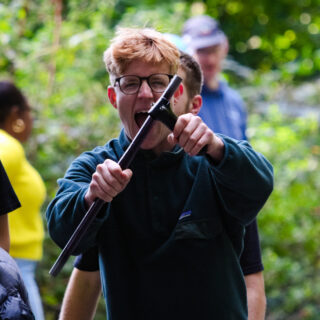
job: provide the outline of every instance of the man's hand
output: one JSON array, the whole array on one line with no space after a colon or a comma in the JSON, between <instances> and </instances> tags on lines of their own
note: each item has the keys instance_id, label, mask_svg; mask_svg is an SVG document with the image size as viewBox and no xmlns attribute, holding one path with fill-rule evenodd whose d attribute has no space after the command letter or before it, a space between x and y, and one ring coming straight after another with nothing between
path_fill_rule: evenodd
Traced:
<instances>
[{"instance_id":1,"label":"man's hand","mask_svg":"<svg viewBox=\"0 0 320 320\"><path fill-rule=\"evenodd\" d=\"M190 113L182 115L178 117L174 130L168 137L169 142L176 144L177 142L185 151L185 152L192 156L197 155L203 147L207 145L207 154L217 163L221 161L223 157L224 153L224 144L222 140L214 134L212 130L205 124L199 116L194 115Z\"/></svg>"},{"instance_id":2,"label":"man's hand","mask_svg":"<svg viewBox=\"0 0 320 320\"><path fill-rule=\"evenodd\" d=\"M120 166L112 160L108 159L101 164L97 165L96 171L93 175L89 188L85 196L86 205L90 206L95 199L99 198L107 202L111 202L113 198L119 194L126 187L130 180L132 176L132 172L130 169L122 170Z\"/></svg>"}]
</instances>

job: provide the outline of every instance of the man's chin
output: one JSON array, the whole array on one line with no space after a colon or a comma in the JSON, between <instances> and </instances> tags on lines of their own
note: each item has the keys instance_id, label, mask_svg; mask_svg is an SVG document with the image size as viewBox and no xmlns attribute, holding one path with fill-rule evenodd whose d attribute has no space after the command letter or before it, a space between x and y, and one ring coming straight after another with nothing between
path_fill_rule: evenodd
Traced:
<instances>
[{"instance_id":1,"label":"man's chin","mask_svg":"<svg viewBox=\"0 0 320 320\"><path fill-rule=\"evenodd\" d=\"M152 150L158 146L159 144L158 142L153 139L154 140L151 140L147 138L146 138L141 145L140 148L144 150Z\"/></svg>"},{"instance_id":2,"label":"man's chin","mask_svg":"<svg viewBox=\"0 0 320 320\"><path fill-rule=\"evenodd\" d=\"M163 153L162 152L171 150L171 148L170 144L167 139L167 137L165 137L162 139L160 139L159 135L158 135L154 137L150 136L147 136L143 143L141 145L141 149L145 150L149 150L153 151L157 154Z\"/></svg>"},{"instance_id":3,"label":"man's chin","mask_svg":"<svg viewBox=\"0 0 320 320\"><path fill-rule=\"evenodd\" d=\"M166 147L167 142L168 144L167 137L170 132L170 130L166 128L163 124L155 120L152 127L149 131L144 140L140 146L140 149L147 150L160 150L164 149L165 150L167 146ZM131 132L131 134L126 133L128 138L132 141L134 137L138 134L140 128L136 128L135 136L133 137L134 132Z\"/></svg>"}]
</instances>

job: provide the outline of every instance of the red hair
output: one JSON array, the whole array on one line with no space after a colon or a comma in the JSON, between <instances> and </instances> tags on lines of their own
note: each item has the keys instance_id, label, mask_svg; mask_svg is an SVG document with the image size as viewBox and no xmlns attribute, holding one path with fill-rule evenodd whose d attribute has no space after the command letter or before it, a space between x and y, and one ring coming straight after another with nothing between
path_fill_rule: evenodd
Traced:
<instances>
[{"instance_id":1,"label":"red hair","mask_svg":"<svg viewBox=\"0 0 320 320\"><path fill-rule=\"evenodd\" d=\"M138 29L130 28L122 28L117 31L116 36L111 42L111 46L104 52L104 57L103 59L110 77L116 77L122 75L129 64L134 60L141 60L147 63L152 63L156 64L165 63L169 66L171 74L175 74L180 64L179 59L179 51L176 46L166 39L161 33L149 28Z\"/></svg>"}]
</instances>

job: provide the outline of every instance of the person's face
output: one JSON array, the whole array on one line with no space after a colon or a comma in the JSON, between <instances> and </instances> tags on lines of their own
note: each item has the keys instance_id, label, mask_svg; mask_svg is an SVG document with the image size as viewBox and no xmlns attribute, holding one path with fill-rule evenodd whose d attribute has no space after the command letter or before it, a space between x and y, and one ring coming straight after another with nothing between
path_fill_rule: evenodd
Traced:
<instances>
[{"instance_id":1,"label":"person's face","mask_svg":"<svg viewBox=\"0 0 320 320\"><path fill-rule=\"evenodd\" d=\"M205 85L217 77L218 73L221 71L222 65L223 60L226 56L228 48L226 43L222 43L224 44L220 44L204 48L198 49L194 54L195 59L197 60L201 67L203 74Z\"/></svg>"},{"instance_id":2,"label":"person's face","mask_svg":"<svg viewBox=\"0 0 320 320\"><path fill-rule=\"evenodd\" d=\"M183 91L179 98L179 99L176 100L176 104L173 106L172 107L173 111L177 116L186 113L191 112L192 106L192 101L189 97L188 91L186 86L184 84L184 80L186 76L186 72L183 69L179 68L177 73L183 80Z\"/></svg>"},{"instance_id":3,"label":"person's face","mask_svg":"<svg viewBox=\"0 0 320 320\"><path fill-rule=\"evenodd\" d=\"M30 136L32 131L33 123L32 111L30 107L23 112L23 113L21 117L25 123L26 125L26 127L24 131L22 132L20 140L23 142L27 141L28 140Z\"/></svg>"},{"instance_id":4,"label":"person's face","mask_svg":"<svg viewBox=\"0 0 320 320\"><path fill-rule=\"evenodd\" d=\"M189 93L187 87L184 83L184 79L186 79L187 75L185 71L180 67L178 70L177 74L183 79L183 90L180 94L178 98L179 99L175 99L175 103L172 105L172 109L174 113L178 116L187 113L191 113L195 115L197 115L199 112L202 105L202 99L199 93L194 96L190 98Z\"/></svg>"},{"instance_id":5,"label":"person's face","mask_svg":"<svg viewBox=\"0 0 320 320\"><path fill-rule=\"evenodd\" d=\"M156 93L152 91L147 82L144 79L139 90L136 94L132 94L128 95L123 93L120 89L118 84L115 86L108 88L108 97L113 106L118 110L119 116L127 136L132 140L138 132L147 117L147 113L150 109L152 104L158 100L162 93ZM165 125L158 121L154 121L153 126L141 146L142 149L153 149L157 154L169 148L167 140L167 137L170 132L168 128ZM136 75L142 77L147 77L153 74L161 73L170 74L170 69L168 64L155 64L143 62L144 61L134 60L129 65L125 71L121 76L126 75Z\"/></svg>"}]
</instances>

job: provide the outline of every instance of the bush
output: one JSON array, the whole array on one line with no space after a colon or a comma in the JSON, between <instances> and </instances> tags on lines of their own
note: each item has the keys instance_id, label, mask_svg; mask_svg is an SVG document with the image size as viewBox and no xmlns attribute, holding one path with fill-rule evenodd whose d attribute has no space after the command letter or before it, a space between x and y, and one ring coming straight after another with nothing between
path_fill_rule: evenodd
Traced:
<instances>
[{"instance_id":1,"label":"bush","mask_svg":"<svg viewBox=\"0 0 320 320\"><path fill-rule=\"evenodd\" d=\"M269 200L260 214L258 219L265 270L264 274L268 301L268 319L318 319L320 308L320 284L318 280L320 271L319 241L320 227L320 200L319 196L320 182L320 146L319 125L315 119L307 118L286 118L278 112L277 106L272 105L266 115L253 115L250 119L250 133L252 145L266 156L274 166L275 180L275 188Z\"/></svg>"}]
</instances>

